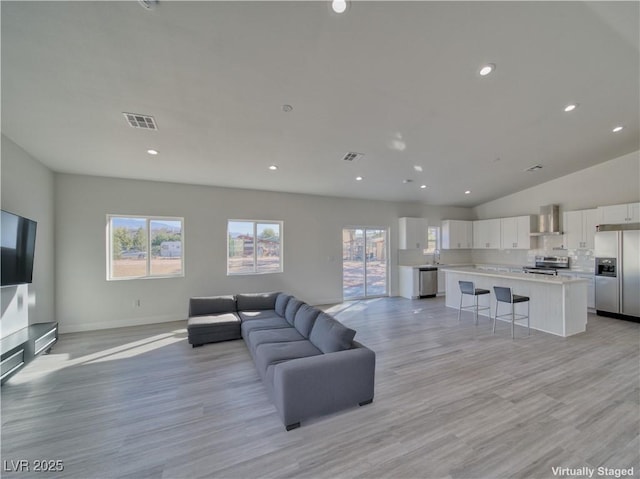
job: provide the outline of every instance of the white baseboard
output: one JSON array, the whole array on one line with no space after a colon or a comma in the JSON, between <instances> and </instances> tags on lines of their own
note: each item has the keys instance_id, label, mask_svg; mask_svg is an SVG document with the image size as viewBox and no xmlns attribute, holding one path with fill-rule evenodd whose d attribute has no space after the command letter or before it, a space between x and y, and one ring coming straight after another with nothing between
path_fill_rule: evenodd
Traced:
<instances>
[{"instance_id":1,"label":"white baseboard","mask_svg":"<svg viewBox=\"0 0 640 479\"><path fill-rule=\"evenodd\" d=\"M74 322L64 321L59 322L59 334L100 330L145 325L176 321L185 320L188 318L177 317L174 315L163 315L161 316L155 316L115 319L107 321L87 322L78 323ZM328 305L339 304L343 302L343 298L327 298L313 301L312 305Z\"/></svg>"},{"instance_id":2,"label":"white baseboard","mask_svg":"<svg viewBox=\"0 0 640 479\"><path fill-rule=\"evenodd\" d=\"M128 327L161 323L184 320L187 318L176 317L175 315L163 315L161 316L140 317L132 318L117 319L106 321L76 323L72 323L61 321L59 323L59 333L63 334L68 333L90 331L108 329Z\"/></svg>"}]
</instances>

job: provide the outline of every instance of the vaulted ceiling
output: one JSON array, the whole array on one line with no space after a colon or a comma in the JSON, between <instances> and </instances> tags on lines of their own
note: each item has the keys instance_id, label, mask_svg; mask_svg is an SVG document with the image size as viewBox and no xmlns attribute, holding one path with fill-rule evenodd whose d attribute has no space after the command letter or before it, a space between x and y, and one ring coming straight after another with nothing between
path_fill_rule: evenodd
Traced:
<instances>
[{"instance_id":1,"label":"vaulted ceiling","mask_svg":"<svg viewBox=\"0 0 640 479\"><path fill-rule=\"evenodd\" d=\"M138 2L2 2L2 132L51 169L62 172L336 196L474 206L640 149L639 2L352 2L344 14L333 13L328 2L161 2L147 10ZM122 112L152 115L157 123L156 131L131 128ZM483 78L479 69L490 62L496 70ZM348 151L364 154L353 162L342 159ZM571 103L578 105L571 113L563 110ZM526 172L534 164L543 168Z\"/></svg>"}]
</instances>

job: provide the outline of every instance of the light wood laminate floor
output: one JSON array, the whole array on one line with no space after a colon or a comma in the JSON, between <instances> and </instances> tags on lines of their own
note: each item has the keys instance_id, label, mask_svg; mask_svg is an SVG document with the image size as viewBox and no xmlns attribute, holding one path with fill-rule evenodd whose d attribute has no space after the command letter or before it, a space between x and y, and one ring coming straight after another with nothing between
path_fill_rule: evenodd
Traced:
<instances>
[{"instance_id":1,"label":"light wood laminate floor","mask_svg":"<svg viewBox=\"0 0 640 479\"><path fill-rule=\"evenodd\" d=\"M2 386L2 460L7 461L46 459L65 461L62 474L3 472L2 478L274 478L279 477L340 478L544 478L553 477L552 467L591 467L634 468L634 476L639 477L640 324L590 315L586 333L564 339L532 330L530 338L522 328L512 341L509 324L501 323L494 337L487 317L476 327L469 312L457 321L457 310L445 308L443 298L411 301L397 297L340 304L329 309L345 324L357 330L356 338L377 352L376 393L374 403L303 423L301 428L286 433L265 391L242 339L193 349L186 342L185 321L147 326L62 335L50 355L39 358Z\"/></svg>"}]
</instances>

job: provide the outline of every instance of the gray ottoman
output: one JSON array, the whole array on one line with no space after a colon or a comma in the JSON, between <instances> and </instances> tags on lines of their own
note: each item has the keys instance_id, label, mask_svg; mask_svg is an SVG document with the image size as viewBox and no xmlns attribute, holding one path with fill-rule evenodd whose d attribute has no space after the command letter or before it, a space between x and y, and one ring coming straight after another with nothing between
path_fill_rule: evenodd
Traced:
<instances>
[{"instance_id":1,"label":"gray ottoman","mask_svg":"<svg viewBox=\"0 0 640 479\"><path fill-rule=\"evenodd\" d=\"M187 328L188 334L188 342L194 347L201 346L206 343L211 343L229 340L241 339L241 319L234 313L224 313L207 316L196 316L188 318L188 324Z\"/></svg>"}]
</instances>

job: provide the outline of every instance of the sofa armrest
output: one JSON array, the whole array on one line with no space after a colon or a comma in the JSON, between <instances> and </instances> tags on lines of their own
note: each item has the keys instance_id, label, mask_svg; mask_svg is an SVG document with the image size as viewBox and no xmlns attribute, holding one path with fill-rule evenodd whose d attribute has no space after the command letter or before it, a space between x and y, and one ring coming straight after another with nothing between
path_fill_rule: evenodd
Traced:
<instances>
[{"instance_id":1,"label":"sofa armrest","mask_svg":"<svg viewBox=\"0 0 640 479\"><path fill-rule=\"evenodd\" d=\"M371 401L374 395L375 369L375 352L354 341L354 348L347 350L291 360L274 365L273 383L267 386L272 388L273 400L285 425L291 425L307 418L329 413Z\"/></svg>"}]
</instances>

